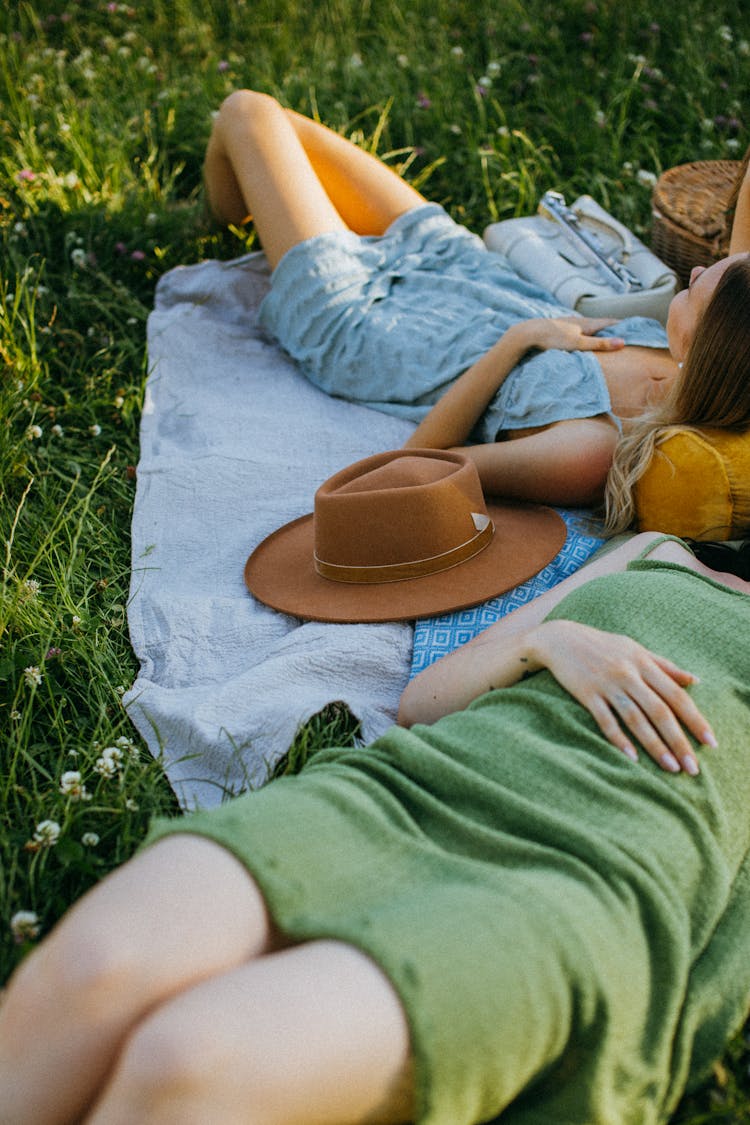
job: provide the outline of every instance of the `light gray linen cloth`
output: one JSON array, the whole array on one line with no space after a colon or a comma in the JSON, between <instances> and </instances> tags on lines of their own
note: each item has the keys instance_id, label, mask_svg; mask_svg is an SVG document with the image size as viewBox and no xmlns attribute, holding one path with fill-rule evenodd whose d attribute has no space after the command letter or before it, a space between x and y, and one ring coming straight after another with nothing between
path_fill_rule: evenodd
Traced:
<instances>
[{"instance_id":1,"label":"light gray linen cloth","mask_svg":"<svg viewBox=\"0 0 750 1125\"><path fill-rule=\"evenodd\" d=\"M208 261L171 270L160 280L148 326L149 373L141 425L141 447L132 530L132 575L128 614L131 641L141 669L124 700L129 716L155 756L162 758L169 780L184 808L214 806L231 793L260 785L288 747L299 725L331 701L343 701L361 721L364 739L375 738L394 721L399 697L409 675L413 629L406 624L336 625L300 621L267 608L248 595L243 579L244 561L257 543L282 524L312 510L315 489L336 470L373 453L402 446L414 424L324 394L299 374L294 363L258 328L257 309L270 284L264 256L254 253L228 262Z\"/></svg>"}]
</instances>

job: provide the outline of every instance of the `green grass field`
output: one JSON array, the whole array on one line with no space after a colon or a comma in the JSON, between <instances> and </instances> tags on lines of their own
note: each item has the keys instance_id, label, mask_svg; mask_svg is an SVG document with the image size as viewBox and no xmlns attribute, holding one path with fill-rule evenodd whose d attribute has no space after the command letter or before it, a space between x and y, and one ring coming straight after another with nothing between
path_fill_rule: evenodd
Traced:
<instances>
[{"instance_id":1,"label":"green grass field","mask_svg":"<svg viewBox=\"0 0 750 1125\"><path fill-rule=\"evenodd\" d=\"M209 256L230 258L254 246L252 231L219 232L207 222L201 195L201 160L214 109L239 85L264 89L378 152L459 219L477 231L491 219L530 212L546 187L590 193L642 236L649 236L651 187L660 170L686 160L740 157L749 142L750 16L741 0L690 0L673 6L650 0L518 0L158 0L133 4L90 0L10 1L0 13L0 124L2 277L0 281L0 450L2 583L0 601L0 980L82 891L136 849L151 815L176 808L160 769L140 745L120 702L136 671L125 622L129 580L129 531L138 456L138 421L147 369L145 326L155 284L165 270ZM681 1105L676 1123L750 1122L750 1041L739 1035L705 1086ZM294 757L349 734L344 721L314 723L300 738Z\"/></svg>"}]
</instances>

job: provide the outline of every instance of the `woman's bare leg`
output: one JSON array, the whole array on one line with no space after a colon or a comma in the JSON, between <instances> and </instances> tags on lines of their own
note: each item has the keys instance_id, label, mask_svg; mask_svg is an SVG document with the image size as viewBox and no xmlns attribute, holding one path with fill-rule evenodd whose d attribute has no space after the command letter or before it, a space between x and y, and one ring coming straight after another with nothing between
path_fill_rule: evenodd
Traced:
<instances>
[{"instance_id":1,"label":"woman's bare leg","mask_svg":"<svg viewBox=\"0 0 750 1125\"><path fill-rule=\"evenodd\" d=\"M590 418L566 420L529 433L522 431L511 440L458 448L475 462L484 491L495 496L568 506L589 506L600 501L618 437L618 430L604 415Z\"/></svg>"},{"instance_id":2,"label":"woman's bare leg","mask_svg":"<svg viewBox=\"0 0 750 1125\"><path fill-rule=\"evenodd\" d=\"M0 1121L5 1125L46 1125L76 1121L96 1096L133 1025L154 1008L182 990L217 973L223 973L275 947L278 943L259 891L243 866L226 850L198 836L180 835L157 843L108 877L79 901L14 975L0 1009Z\"/></svg>"},{"instance_id":3,"label":"woman's bare leg","mask_svg":"<svg viewBox=\"0 0 750 1125\"><path fill-rule=\"evenodd\" d=\"M87 1125L133 1125L136 1121L157 1125L304 1125L350 1125L354 1122L400 1123L413 1120L409 1037L405 1017L392 986L373 962L349 945L320 940L264 957L190 989L155 1010L132 1034L109 1086L86 1121Z\"/></svg>"},{"instance_id":4,"label":"woman's bare leg","mask_svg":"<svg viewBox=\"0 0 750 1125\"><path fill-rule=\"evenodd\" d=\"M242 89L229 96L220 107L207 148L204 174L209 203L219 220L240 223L251 214L272 269L291 246L317 234L350 228L358 233L379 234L399 215L424 201L421 195L378 159L318 123L283 108L271 96Z\"/></svg>"}]
</instances>

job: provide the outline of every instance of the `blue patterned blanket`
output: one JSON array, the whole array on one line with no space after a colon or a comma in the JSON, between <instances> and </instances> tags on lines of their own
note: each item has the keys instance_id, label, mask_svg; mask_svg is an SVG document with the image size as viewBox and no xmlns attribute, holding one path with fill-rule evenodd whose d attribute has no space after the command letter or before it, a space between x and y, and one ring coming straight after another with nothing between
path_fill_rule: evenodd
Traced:
<instances>
[{"instance_id":1,"label":"blue patterned blanket","mask_svg":"<svg viewBox=\"0 0 750 1125\"><path fill-rule=\"evenodd\" d=\"M578 570L605 541L593 533L591 515L579 511L557 509L569 529L566 541L557 556L540 572L527 581L509 591L478 606L432 618L417 620L415 627L410 678L426 668L439 658L451 652L516 608L522 606Z\"/></svg>"}]
</instances>

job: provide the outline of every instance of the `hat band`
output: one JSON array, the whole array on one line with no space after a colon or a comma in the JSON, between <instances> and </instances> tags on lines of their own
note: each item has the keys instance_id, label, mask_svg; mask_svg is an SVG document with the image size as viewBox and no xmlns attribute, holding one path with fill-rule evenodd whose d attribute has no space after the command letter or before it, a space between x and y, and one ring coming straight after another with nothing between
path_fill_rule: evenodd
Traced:
<instances>
[{"instance_id":1,"label":"hat band","mask_svg":"<svg viewBox=\"0 0 750 1125\"><path fill-rule=\"evenodd\" d=\"M367 584L386 583L427 576L446 570L470 559L487 547L492 539L495 530L493 521L489 520L484 528L469 540L448 551L435 556L409 562L381 565L355 566L344 566L324 561L314 554L314 563L317 573L324 578L344 583Z\"/></svg>"}]
</instances>

